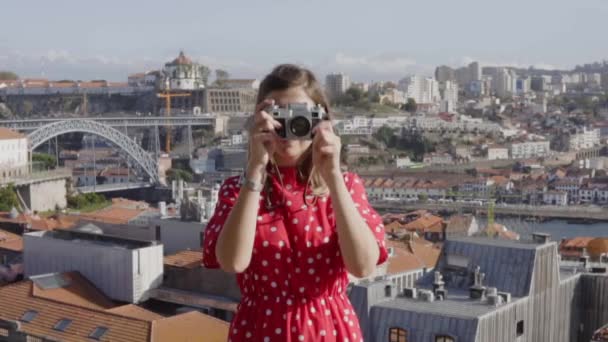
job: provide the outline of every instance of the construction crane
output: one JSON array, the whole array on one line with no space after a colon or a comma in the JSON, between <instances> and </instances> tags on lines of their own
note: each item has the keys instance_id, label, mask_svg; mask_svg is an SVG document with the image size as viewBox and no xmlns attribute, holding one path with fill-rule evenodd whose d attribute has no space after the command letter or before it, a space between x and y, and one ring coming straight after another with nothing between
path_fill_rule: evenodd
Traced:
<instances>
[{"instance_id":1,"label":"construction crane","mask_svg":"<svg viewBox=\"0 0 608 342\"><path fill-rule=\"evenodd\" d=\"M157 93L157 98L164 98L166 103L165 114L166 118L171 116L171 99L175 97L188 97L192 95L189 93L171 93L169 87L167 86L165 91L161 93ZM171 151L171 126L168 124L166 127L166 143L165 150L168 155Z\"/></svg>"}]
</instances>

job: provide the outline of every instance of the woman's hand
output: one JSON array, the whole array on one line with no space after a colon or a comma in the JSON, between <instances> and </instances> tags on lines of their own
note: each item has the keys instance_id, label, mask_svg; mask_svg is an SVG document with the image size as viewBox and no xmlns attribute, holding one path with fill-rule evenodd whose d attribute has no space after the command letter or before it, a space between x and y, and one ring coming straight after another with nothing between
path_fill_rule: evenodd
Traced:
<instances>
[{"instance_id":1,"label":"woman's hand","mask_svg":"<svg viewBox=\"0 0 608 342\"><path fill-rule=\"evenodd\" d=\"M313 146L313 164L328 185L338 179L342 179L340 164L340 159L341 141L339 137L335 135L330 121L324 120L317 125L313 130L314 136L312 144Z\"/></svg>"},{"instance_id":2,"label":"woman's hand","mask_svg":"<svg viewBox=\"0 0 608 342\"><path fill-rule=\"evenodd\" d=\"M282 127L280 123L273 119L271 115L265 112L265 108L273 104L273 100L267 99L258 104L253 118L253 123L249 130L249 155L247 167L247 174L251 177L260 178L277 146L277 135L274 129Z\"/></svg>"}]
</instances>

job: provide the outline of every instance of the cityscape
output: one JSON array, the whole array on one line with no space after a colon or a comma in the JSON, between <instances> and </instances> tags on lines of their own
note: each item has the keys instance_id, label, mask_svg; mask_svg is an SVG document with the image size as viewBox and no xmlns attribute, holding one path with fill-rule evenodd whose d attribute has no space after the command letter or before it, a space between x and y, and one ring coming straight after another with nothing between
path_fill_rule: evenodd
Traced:
<instances>
[{"instance_id":1,"label":"cityscape","mask_svg":"<svg viewBox=\"0 0 608 342\"><path fill-rule=\"evenodd\" d=\"M365 191L360 197L369 202L369 210L350 192L364 221L383 238L379 245L387 250L386 260L362 278L348 273L348 286L343 292L353 309L340 312L335 327L359 321L360 335L346 336L343 341L435 342L608 341L608 50L605 59L588 58L584 51L571 67L486 63L482 58L456 62L451 58L423 70L383 71L370 77L339 66L312 67L330 105L331 126L341 142L340 165L346 181L352 172ZM241 178L247 169L252 136L246 127L257 114L258 98L271 63L261 72L253 73L200 56L196 46L174 49L165 61L133 67L123 74L83 79L73 74L38 73L17 64L3 63L0 38L0 341L234 341L248 323L235 318L252 295L240 286L249 273L230 273L203 259L215 242L206 240L222 226L214 221L226 207L225 197L238 187L225 180ZM305 338L294 328L263 337L248 331L240 335L258 341L337 341L336 330L320 330ZM312 264L315 259L290 249L295 266ZM270 268L255 274L255 283L270 287L267 277L273 274ZM332 215L321 210L310 217L332 222ZM378 214L378 226L367 222ZM271 220L257 212L257 221ZM271 313L259 311L262 320ZM318 288L312 280L306 287Z\"/></svg>"}]
</instances>

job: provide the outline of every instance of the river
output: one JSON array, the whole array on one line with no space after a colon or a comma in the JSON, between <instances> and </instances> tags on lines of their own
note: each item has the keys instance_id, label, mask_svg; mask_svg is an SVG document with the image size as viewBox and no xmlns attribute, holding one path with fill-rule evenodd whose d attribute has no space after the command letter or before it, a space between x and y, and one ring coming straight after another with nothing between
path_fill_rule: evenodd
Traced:
<instances>
[{"instance_id":1,"label":"river","mask_svg":"<svg viewBox=\"0 0 608 342\"><path fill-rule=\"evenodd\" d=\"M580 236L597 237L608 237L608 222L602 222L590 224L570 223L564 220L552 220L538 223L536 222L529 222L515 218L506 218L498 217L495 221L501 224L506 225L508 229L513 230L523 235L522 237L526 236L534 232L542 232L550 234L553 241L558 241L562 238L568 238ZM477 220L479 224L480 228L485 226L486 222L486 217L478 217Z\"/></svg>"}]
</instances>

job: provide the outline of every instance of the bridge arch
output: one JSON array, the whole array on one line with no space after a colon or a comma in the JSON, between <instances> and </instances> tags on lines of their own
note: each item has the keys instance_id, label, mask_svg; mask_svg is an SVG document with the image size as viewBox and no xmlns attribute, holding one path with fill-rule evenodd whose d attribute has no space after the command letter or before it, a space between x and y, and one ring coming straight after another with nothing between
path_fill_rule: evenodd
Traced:
<instances>
[{"instance_id":1,"label":"bridge arch","mask_svg":"<svg viewBox=\"0 0 608 342\"><path fill-rule=\"evenodd\" d=\"M125 134L112 127L92 120L80 119L67 120L54 122L40 127L28 135L30 150L32 152L39 146L51 139L57 136L69 133L78 132L82 132L97 135L110 141L116 145L136 161L146 173L154 183L159 183L159 177L157 165L154 159L148 153Z\"/></svg>"}]
</instances>

